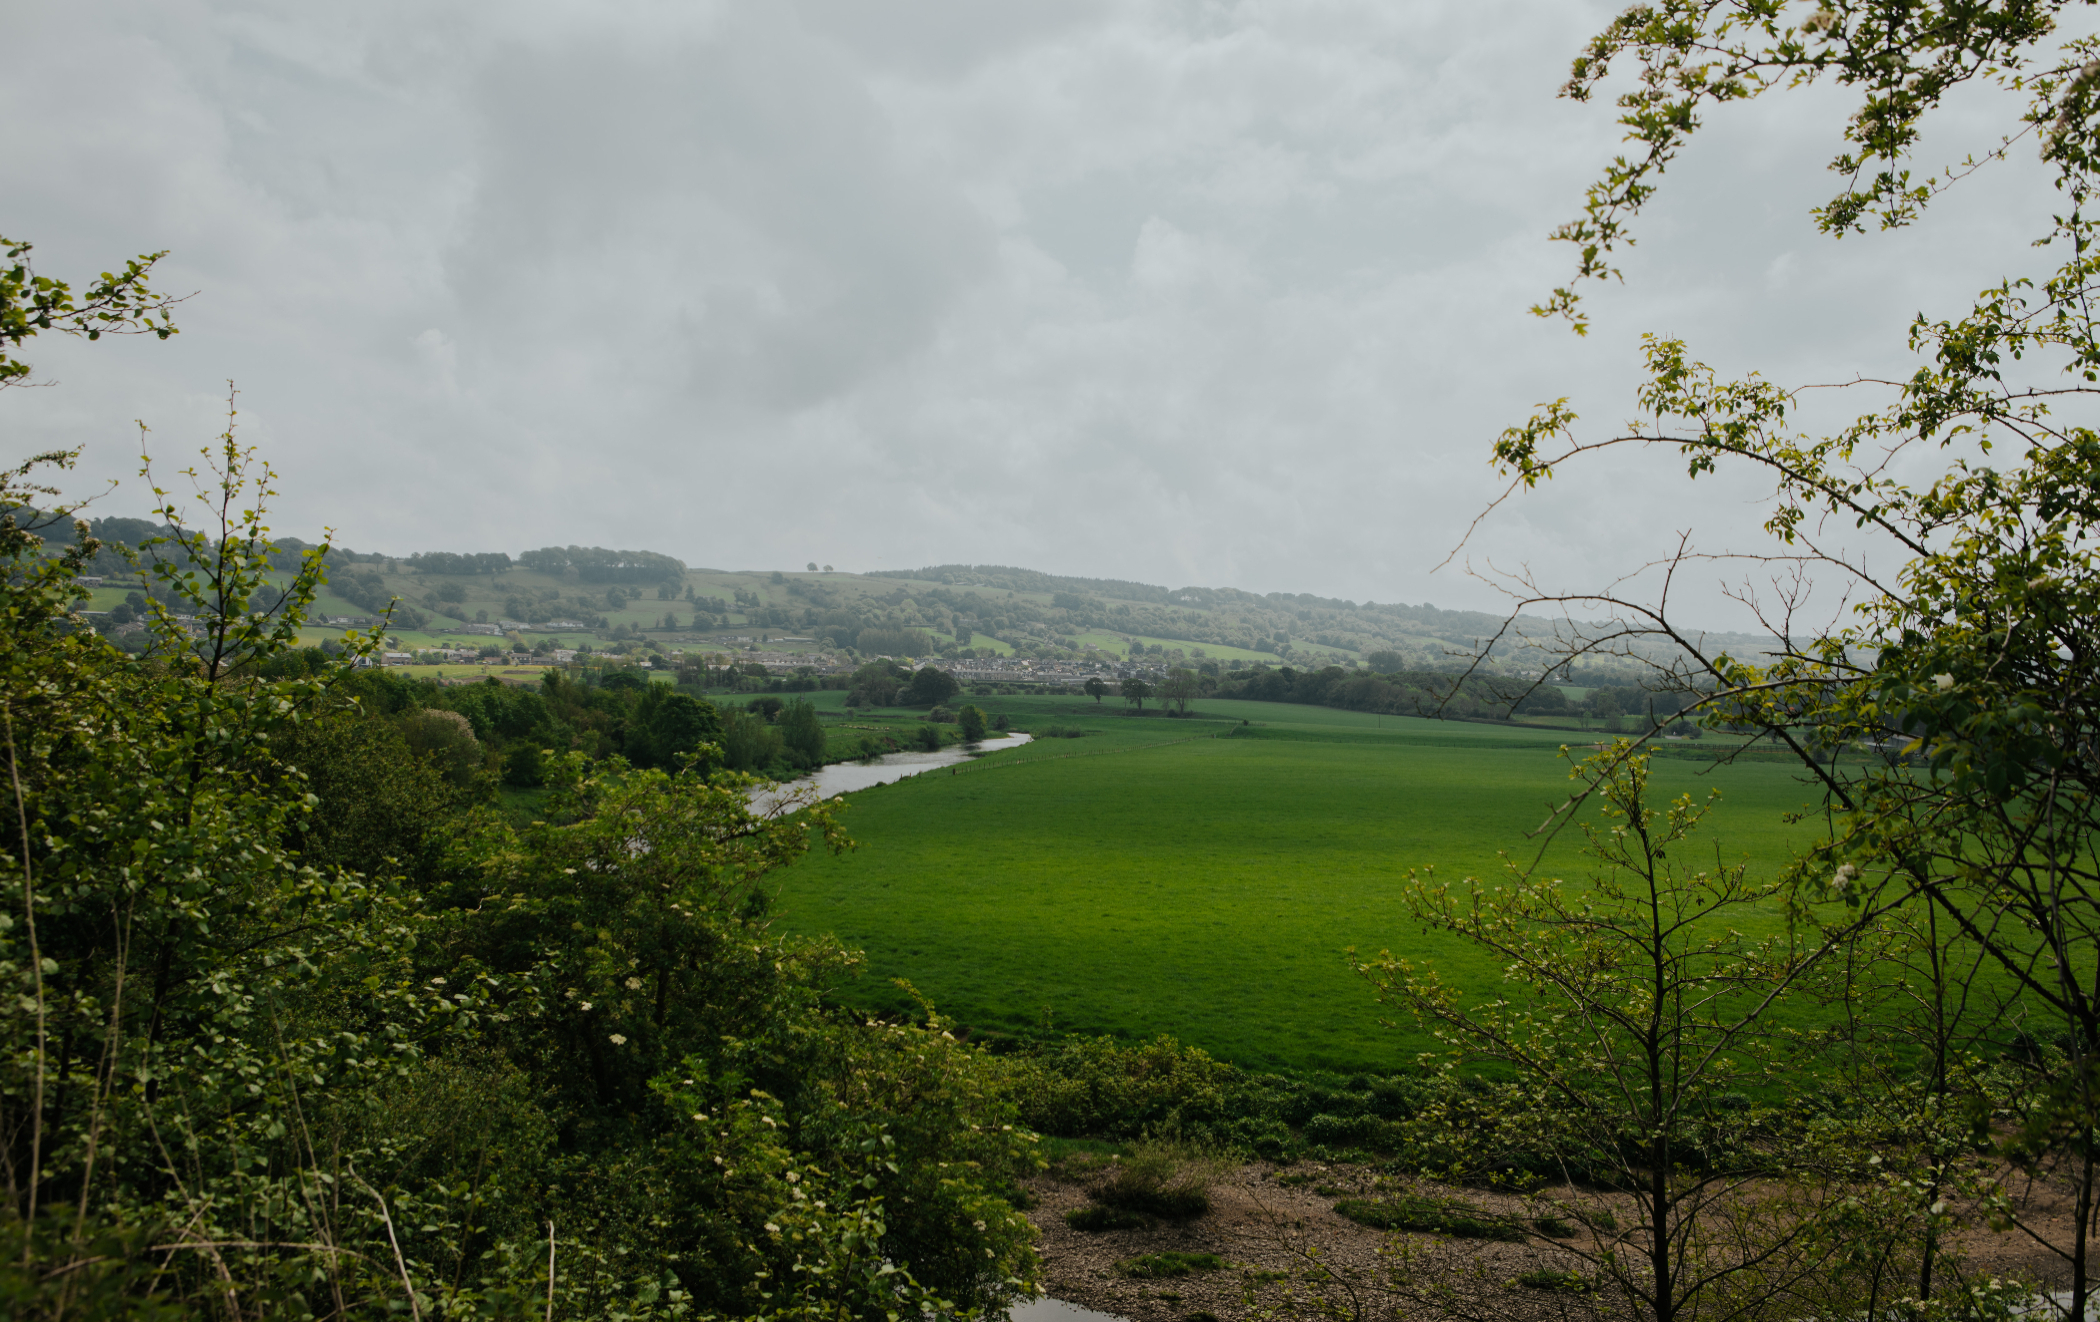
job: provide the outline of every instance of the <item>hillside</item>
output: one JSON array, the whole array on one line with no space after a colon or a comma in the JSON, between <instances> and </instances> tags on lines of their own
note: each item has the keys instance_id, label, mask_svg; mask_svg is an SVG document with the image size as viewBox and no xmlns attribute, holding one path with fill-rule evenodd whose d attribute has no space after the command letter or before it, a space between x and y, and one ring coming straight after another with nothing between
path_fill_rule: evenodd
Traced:
<instances>
[{"instance_id":1,"label":"hillside","mask_svg":"<svg viewBox=\"0 0 2100 1322\"><path fill-rule=\"evenodd\" d=\"M514 646L705 648L841 658L846 654L1178 661L1424 670L1458 665L1506 624L1499 615L1420 604L1359 602L1302 593L1258 594L1228 587L1177 587L1059 575L1012 566L952 564L862 573L824 570L725 570L691 566L662 553L570 546L509 553L420 553L403 557L334 548L328 553L329 585L317 611L327 621L367 621L394 602L394 636L409 649L507 639ZM111 611L141 585L116 545L138 548L156 529L146 521L111 518L92 525L108 546L96 560L105 581L86 609ZM1549 620L1525 617L1493 652L1498 667L1535 673L1570 630ZM285 539L284 567L289 570L306 543ZM1737 648L1761 648L1763 639L1728 637ZM70 541L70 530L54 524L46 536Z\"/></svg>"}]
</instances>

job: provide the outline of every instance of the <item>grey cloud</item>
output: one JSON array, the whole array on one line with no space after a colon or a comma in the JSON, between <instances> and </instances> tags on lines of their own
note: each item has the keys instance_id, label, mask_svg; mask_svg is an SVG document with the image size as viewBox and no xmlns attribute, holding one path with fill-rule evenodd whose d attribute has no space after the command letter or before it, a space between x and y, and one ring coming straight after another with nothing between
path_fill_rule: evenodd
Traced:
<instances>
[{"instance_id":1,"label":"grey cloud","mask_svg":"<svg viewBox=\"0 0 2100 1322\"><path fill-rule=\"evenodd\" d=\"M1586 342L1523 314L1571 263L1543 237L1619 145L1609 106L1556 102L1567 59L1613 6L1548 0L1154 2L420 3L326 8L229 0L84 0L10 12L0 119L27 127L0 165L0 231L37 239L53 273L99 269L131 251L172 247L167 284L201 291L170 344L39 345L39 363L65 387L0 400L9 449L89 442L88 476L129 477L128 419L149 418L165 447L210 435L217 382L240 378L250 427L287 475L281 528L337 526L355 546L467 549L561 541L643 544L708 564L1011 562L1070 572L1457 604L1488 599L1455 569L1430 574L1496 491L1486 445L1539 401L1565 395L1602 427L1630 413L1640 330L1684 335L1718 367L1794 380L1899 369L1900 327L1915 310L1953 311L2021 241L2007 210L2042 196L2024 159L1949 197L1923 230L1831 244L1805 215L1827 192L1835 92L1736 108L1677 167ZM1472 545L1474 556L1594 583L1662 548L1679 527L1731 546L1755 537L1754 488L1734 480L1686 486L1665 463L1626 461L1571 475L1499 511ZM1979 102L1931 149L1958 157L1988 122ZM73 84L92 61L104 93L84 102Z\"/></svg>"},{"instance_id":2,"label":"grey cloud","mask_svg":"<svg viewBox=\"0 0 2100 1322\"><path fill-rule=\"evenodd\" d=\"M897 160L887 122L828 44L814 39L783 11L751 6L708 33L646 49L580 32L555 43L500 48L476 77L472 103L481 139L474 201L447 265L463 313L499 354L544 352L534 341L624 348L646 361L653 341L675 339L691 395L793 410L834 394L923 344L949 299L983 266L990 240L984 223L941 181L917 176Z\"/></svg>"}]
</instances>

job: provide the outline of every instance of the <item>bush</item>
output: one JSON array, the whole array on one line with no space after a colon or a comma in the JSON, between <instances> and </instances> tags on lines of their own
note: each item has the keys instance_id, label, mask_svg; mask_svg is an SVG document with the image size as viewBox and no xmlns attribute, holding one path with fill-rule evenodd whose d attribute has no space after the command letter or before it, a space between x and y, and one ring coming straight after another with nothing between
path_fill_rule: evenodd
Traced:
<instances>
[{"instance_id":1,"label":"bush","mask_svg":"<svg viewBox=\"0 0 2100 1322\"><path fill-rule=\"evenodd\" d=\"M1312 1116L1303 1126L1304 1137L1309 1142L1331 1147L1384 1149L1392 1146L1389 1124L1373 1114L1336 1115L1323 1113Z\"/></svg>"},{"instance_id":2,"label":"bush","mask_svg":"<svg viewBox=\"0 0 2100 1322\"><path fill-rule=\"evenodd\" d=\"M1164 1036L1147 1043L1125 1044L1111 1037L1071 1039L1053 1048L1004 1059L1009 1086L1025 1123L1038 1132L1060 1135L1132 1136L1150 1129L1177 1127L1194 1116L1221 1112L1224 1086L1239 1073L1200 1050Z\"/></svg>"},{"instance_id":3,"label":"bush","mask_svg":"<svg viewBox=\"0 0 2100 1322\"><path fill-rule=\"evenodd\" d=\"M917 747L926 752L938 752L942 746L942 737L938 726L928 723L918 727L912 737Z\"/></svg>"},{"instance_id":4,"label":"bush","mask_svg":"<svg viewBox=\"0 0 2100 1322\"><path fill-rule=\"evenodd\" d=\"M1222 1173L1224 1160L1216 1155L1192 1150L1185 1145L1155 1140L1132 1145L1110 1169L1109 1178L1089 1191L1089 1198L1102 1205L1174 1220L1187 1220L1202 1216L1210 1210L1209 1187Z\"/></svg>"},{"instance_id":5,"label":"bush","mask_svg":"<svg viewBox=\"0 0 2100 1322\"><path fill-rule=\"evenodd\" d=\"M1589 1278L1578 1272L1570 1271L1535 1270L1520 1274L1514 1279L1517 1285L1528 1288L1571 1293L1587 1293L1594 1288Z\"/></svg>"},{"instance_id":6,"label":"bush","mask_svg":"<svg viewBox=\"0 0 2100 1322\"><path fill-rule=\"evenodd\" d=\"M1080 727L1052 724L1032 733L1039 738L1083 738L1090 732Z\"/></svg>"},{"instance_id":7,"label":"bush","mask_svg":"<svg viewBox=\"0 0 2100 1322\"><path fill-rule=\"evenodd\" d=\"M1072 1229L1094 1233L1119 1230L1149 1228L1153 1223L1151 1218L1139 1213L1095 1204L1069 1211L1065 1215L1066 1222Z\"/></svg>"},{"instance_id":8,"label":"bush","mask_svg":"<svg viewBox=\"0 0 2100 1322\"><path fill-rule=\"evenodd\" d=\"M1521 1242L1526 1238L1520 1225L1511 1219L1478 1209L1458 1200L1438 1200L1415 1195L1404 1195L1384 1200L1344 1199L1336 1203L1333 1210L1351 1220L1376 1229L1431 1233L1457 1238Z\"/></svg>"},{"instance_id":9,"label":"bush","mask_svg":"<svg viewBox=\"0 0 2100 1322\"><path fill-rule=\"evenodd\" d=\"M1142 1279L1159 1279L1188 1276L1194 1272L1218 1270L1224 1266L1223 1260L1215 1254L1207 1253L1190 1254L1175 1252L1163 1252L1121 1261L1115 1264L1116 1270L1124 1276Z\"/></svg>"}]
</instances>

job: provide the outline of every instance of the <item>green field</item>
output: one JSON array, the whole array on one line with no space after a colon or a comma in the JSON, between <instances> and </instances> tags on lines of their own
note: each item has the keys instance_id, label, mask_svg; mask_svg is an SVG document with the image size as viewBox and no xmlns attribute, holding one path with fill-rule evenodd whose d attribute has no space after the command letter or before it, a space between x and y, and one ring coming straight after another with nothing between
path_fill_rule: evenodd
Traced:
<instances>
[{"instance_id":1,"label":"green field","mask_svg":"<svg viewBox=\"0 0 2100 1322\"><path fill-rule=\"evenodd\" d=\"M1098 732L1082 739L1045 740L941 774L854 794L844 822L861 848L840 858L812 857L785 874L778 913L793 930L830 933L867 952L870 970L853 994L872 1007L898 1003L889 979L906 977L944 1012L985 1030L1037 1031L1047 1011L1057 1031L1174 1034L1243 1065L1346 1070L1397 1068L1429 1044L1414 1031L1384 1029L1366 985L1346 968L1346 947L1428 957L1464 986L1491 986L1496 972L1464 948L1422 934L1408 920L1398 892L1409 868L1432 864L1449 876L1497 870L1497 851L1537 849L1525 836L1569 790L1558 732L1248 702L1201 702L1202 720L1132 719L1085 699L998 697L972 700L1027 725L1082 722ZM1727 857L1770 867L1784 856L1794 832L1779 816L1810 797L1790 768L1772 763L1723 767L1658 759L1653 784L1667 794L1721 787L1725 803L1710 821ZM1580 875L1571 841L1549 846L1549 862Z\"/></svg>"}]
</instances>

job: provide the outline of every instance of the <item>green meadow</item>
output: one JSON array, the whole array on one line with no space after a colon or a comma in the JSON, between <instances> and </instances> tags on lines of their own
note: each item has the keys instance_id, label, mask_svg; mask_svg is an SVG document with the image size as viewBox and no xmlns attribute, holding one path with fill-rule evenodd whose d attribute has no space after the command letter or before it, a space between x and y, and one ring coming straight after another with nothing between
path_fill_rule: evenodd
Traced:
<instances>
[{"instance_id":1,"label":"green meadow","mask_svg":"<svg viewBox=\"0 0 2100 1322\"><path fill-rule=\"evenodd\" d=\"M784 875L777 913L791 930L831 933L868 954L867 974L850 993L872 1009L901 1003L892 979L906 979L943 1012L981 1031L1173 1034L1244 1066L1351 1071L1399 1068L1431 1044L1411 1026L1385 1027L1367 985L1348 968L1348 947L1425 959L1466 988L1490 988L1497 971L1462 945L1424 933L1409 919L1400 891L1409 869L1431 866L1452 877L1498 873L1501 850L1526 859L1543 847L1546 866L1574 880L1584 869L1571 832L1547 843L1530 837L1571 787L1558 747L1575 733L1392 717L1277 704L1202 701L1199 719L1126 718L1116 704L1066 698L969 698L1025 728L1060 723L1090 728L1084 739L1045 739L962 766L852 795L843 821L859 848L841 857L810 857ZM1805 829L1781 821L1810 796L1791 768L1773 762L1730 766L1657 758L1652 782L1660 794L1723 792L1705 846L1760 868L1775 868Z\"/></svg>"}]
</instances>

